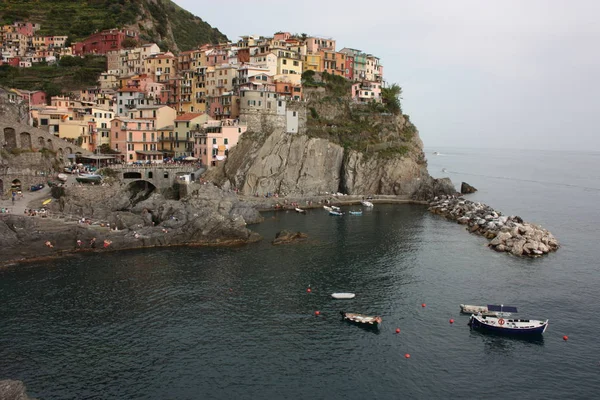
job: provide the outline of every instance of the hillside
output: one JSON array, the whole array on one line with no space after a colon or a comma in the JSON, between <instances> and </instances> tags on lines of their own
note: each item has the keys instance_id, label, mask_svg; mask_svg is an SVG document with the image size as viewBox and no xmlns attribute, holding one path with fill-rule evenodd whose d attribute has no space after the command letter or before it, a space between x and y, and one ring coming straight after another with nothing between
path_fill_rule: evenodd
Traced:
<instances>
[{"instance_id":1,"label":"hillside","mask_svg":"<svg viewBox=\"0 0 600 400\"><path fill-rule=\"evenodd\" d=\"M42 24L41 35L68 35L71 41L77 41L86 37L95 31L117 27L128 27L138 30L143 40L159 43L163 49L175 51L188 50L200 44L224 42L228 39L220 31L169 0L1 0L0 5L0 22L4 24L20 21L28 21Z\"/></svg>"}]
</instances>

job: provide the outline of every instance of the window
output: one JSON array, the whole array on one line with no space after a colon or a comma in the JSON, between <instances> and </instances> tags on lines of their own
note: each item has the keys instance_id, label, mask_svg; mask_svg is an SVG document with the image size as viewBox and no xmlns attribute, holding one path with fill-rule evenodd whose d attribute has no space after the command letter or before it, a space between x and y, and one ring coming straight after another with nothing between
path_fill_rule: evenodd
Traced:
<instances>
[{"instance_id":1,"label":"window","mask_svg":"<svg viewBox=\"0 0 600 400\"><path fill-rule=\"evenodd\" d=\"M133 139L132 132L130 132L128 133L129 137L129 140L130 142L134 140Z\"/></svg>"},{"instance_id":2,"label":"window","mask_svg":"<svg viewBox=\"0 0 600 400\"><path fill-rule=\"evenodd\" d=\"M224 144L227 145L228 145L228 138L224 138Z\"/></svg>"},{"instance_id":3,"label":"window","mask_svg":"<svg viewBox=\"0 0 600 400\"><path fill-rule=\"evenodd\" d=\"M297 112L295 111L293 111L293 115L292 113L293 117L295 117L297 116Z\"/></svg>"},{"instance_id":4,"label":"window","mask_svg":"<svg viewBox=\"0 0 600 400\"><path fill-rule=\"evenodd\" d=\"M287 60L283 59L282 62L282 64L287 65Z\"/></svg>"}]
</instances>

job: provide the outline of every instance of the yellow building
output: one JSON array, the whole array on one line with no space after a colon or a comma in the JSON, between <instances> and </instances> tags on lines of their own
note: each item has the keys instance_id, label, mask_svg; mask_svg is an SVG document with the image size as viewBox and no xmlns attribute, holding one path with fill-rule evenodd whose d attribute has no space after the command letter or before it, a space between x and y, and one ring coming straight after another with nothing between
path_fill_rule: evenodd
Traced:
<instances>
[{"instance_id":1,"label":"yellow building","mask_svg":"<svg viewBox=\"0 0 600 400\"><path fill-rule=\"evenodd\" d=\"M174 121L173 140L173 149L175 157L184 156L192 156L194 152L194 135L209 118L207 114L202 113L187 113L177 117Z\"/></svg>"},{"instance_id":2,"label":"yellow building","mask_svg":"<svg viewBox=\"0 0 600 400\"><path fill-rule=\"evenodd\" d=\"M301 77L303 70L303 63L299 57L298 53L290 50L278 49L274 51L277 56L277 73L274 80L279 80L284 79L295 84L301 84Z\"/></svg>"},{"instance_id":3,"label":"yellow building","mask_svg":"<svg viewBox=\"0 0 600 400\"><path fill-rule=\"evenodd\" d=\"M303 72L309 70L311 70L317 72L322 72L322 60L321 54L316 53L318 54L308 54L304 57L303 68Z\"/></svg>"}]
</instances>

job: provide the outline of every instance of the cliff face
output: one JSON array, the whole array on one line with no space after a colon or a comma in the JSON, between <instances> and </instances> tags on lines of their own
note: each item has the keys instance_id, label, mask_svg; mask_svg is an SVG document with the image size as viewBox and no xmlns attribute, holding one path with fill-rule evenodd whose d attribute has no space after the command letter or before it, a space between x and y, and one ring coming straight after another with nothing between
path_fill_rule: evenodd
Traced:
<instances>
[{"instance_id":1,"label":"cliff face","mask_svg":"<svg viewBox=\"0 0 600 400\"><path fill-rule=\"evenodd\" d=\"M386 194L425 199L435 194L454 193L454 188L449 180L434 180L429 176L421 139L407 116L384 113L368 107L354 107L345 99L327 97L327 93L321 89L307 92L307 103L293 103L300 116L299 133L286 133L285 119L274 115L242 115L241 120L248 122L248 131L231 151L229 157L223 166L208 171L207 178L226 187L235 187L246 195L273 193L308 196L339 192L357 195Z\"/></svg>"}]
</instances>

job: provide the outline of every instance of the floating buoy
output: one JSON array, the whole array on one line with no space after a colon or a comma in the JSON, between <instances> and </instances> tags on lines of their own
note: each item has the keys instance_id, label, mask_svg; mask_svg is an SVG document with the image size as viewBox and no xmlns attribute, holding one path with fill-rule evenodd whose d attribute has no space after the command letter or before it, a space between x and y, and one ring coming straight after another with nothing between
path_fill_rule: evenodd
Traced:
<instances>
[{"instance_id":1,"label":"floating buoy","mask_svg":"<svg viewBox=\"0 0 600 400\"><path fill-rule=\"evenodd\" d=\"M398 328L396 328L395 333L398 334L400 333L400 329Z\"/></svg>"},{"instance_id":2,"label":"floating buoy","mask_svg":"<svg viewBox=\"0 0 600 400\"><path fill-rule=\"evenodd\" d=\"M307 293L311 293L311 288L307 288L306 292L307 290Z\"/></svg>"},{"instance_id":3,"label":"floating buoy","mask_svg":"<svg viewBox=\"0 0 600 400\"><path fill-rule=\"evenodd\" d=\"M563 340L566 341L568 340L568 336L566 334L564 337L563 335Z\"/></svg>"},{"instance_id":4,"label":"floating buoy","mask_svg":"<svg viewBox=\"0 0 600 400\"><path fill-rule=\"evenodd\" d=\"M451 324L455 323L454 322L454 319L450 319L449 322Z\"/></svg>"},{"instance_id":5,"label":"floating buoy","mask_svg":"<svg viewBox=\"0 0 600 400\"><path fill-rule=\"evenodd\" d=\"M318 316L320 315L320 311L316 310L318 311L315 311L315 315Z\"/></svg>"},{"instance_id":6,"label":"floating buoy","mask_svg":"<svg viewBox=\"0 0 600 400\"><path fill-rule=\"evenodd\" d=\"M405 355L405 359L406 357L407 359L411 357L410 354L406 353Z\"/></svg>"},{"instance_id":7,"label":"floating buoy","mask_svg":"<svg viewBox=\"0 0 600 400\"><path fill-rule=\"evenodd\" d=\"M421 305L423 308L427 306L426 305L425 303L421 303L423 304Z\"/></svg>"}]
</instances>

